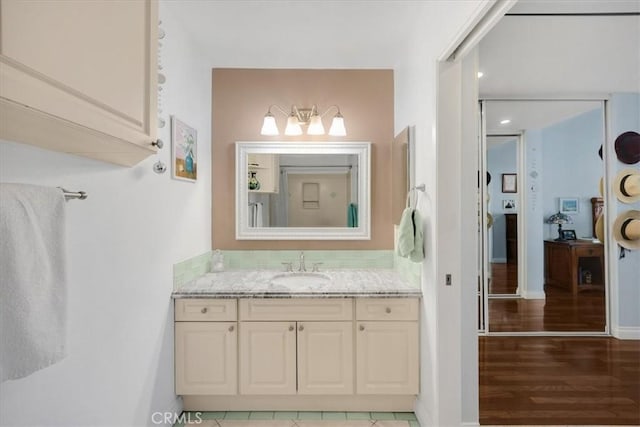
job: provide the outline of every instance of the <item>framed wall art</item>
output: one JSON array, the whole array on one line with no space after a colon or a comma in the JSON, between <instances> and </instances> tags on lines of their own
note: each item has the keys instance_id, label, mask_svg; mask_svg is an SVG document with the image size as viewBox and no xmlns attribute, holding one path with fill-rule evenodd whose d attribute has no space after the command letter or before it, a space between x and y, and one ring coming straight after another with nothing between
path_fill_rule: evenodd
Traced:
<instances>
[{"instance_id":1,"label":"framed wall art","mask_svg":"<svg viewBox=\"0 0 640 427\"><path fill-rule=\"evenodd\" d=\"M579 213L579 203L578 198L559 198L559 209L560 213L567 214L575 214Z\"/></svg>"},{"instance_id":2,"label":"framed wall art","mask_svg":"<svg viewBox=\"0 0 640 427\"><path fill-rule=\"evenodd\" d=\"M172 153L172 177L176 179L194 182L197 180L197 131L174 116L171 116L171 131Z\"/></svg>"},{"instance_id":3,"label":"framed wall art","mask_svg":"<svg viewBox=\"0 0 640 427\"><path fill-rule=\"evenodd\" d=\"M517 191L517 174L513 174L509 173L510 174L502 174L502 193L516 193Z\"/></svg>"}]
</instances>

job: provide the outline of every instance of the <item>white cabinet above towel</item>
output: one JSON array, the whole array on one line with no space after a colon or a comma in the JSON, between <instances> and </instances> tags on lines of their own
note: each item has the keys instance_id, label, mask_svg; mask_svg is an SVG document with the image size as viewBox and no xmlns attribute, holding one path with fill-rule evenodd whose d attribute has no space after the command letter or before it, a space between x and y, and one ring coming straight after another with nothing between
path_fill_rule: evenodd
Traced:
<instances>
[{"instance_id":1,"label":"white cabinet above towel","mask_svg":"<svg viewBox=\"0 0 640 427\"><path fill-rule=\"evenodd\" d=\"M157 116L157 55L158 9L157 0L124 1L48 0L4 1L0 3L0 138L34 145L51 150L75 154L121 165L132 166L157 151L151 144L156 138Z\"/></svg>"}]
</instances>

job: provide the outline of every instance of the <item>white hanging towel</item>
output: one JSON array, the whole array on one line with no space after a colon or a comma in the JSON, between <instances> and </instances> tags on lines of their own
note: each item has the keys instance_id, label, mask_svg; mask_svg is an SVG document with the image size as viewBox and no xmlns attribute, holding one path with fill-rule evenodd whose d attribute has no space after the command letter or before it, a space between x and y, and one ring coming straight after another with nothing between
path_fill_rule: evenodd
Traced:
<instances>
[{"instance_id":1,"label":"white hanging towel","mask_svg":"<svg viewBox=\"0 0 640 427\"><path fill-rule=\"evenodd\" d=\"M263 203L259 202L257 202L255 206L255 217L256 215L255 227L262 227L264 226L263 215Z\"/></svg>"},{"instance_id":2,"label":"white hanging towel","mask_svg":"<svg viewBox=\"0 0 640 427\"><path fill-rule=\"evenodd\" d=\"M56 188L22 184L2 184L0 186L0 382L21 378L60 361L66 356L66 309L67 305L66 286L65 209L65 199L62 191Z\"/></svg>"}]
</instances>

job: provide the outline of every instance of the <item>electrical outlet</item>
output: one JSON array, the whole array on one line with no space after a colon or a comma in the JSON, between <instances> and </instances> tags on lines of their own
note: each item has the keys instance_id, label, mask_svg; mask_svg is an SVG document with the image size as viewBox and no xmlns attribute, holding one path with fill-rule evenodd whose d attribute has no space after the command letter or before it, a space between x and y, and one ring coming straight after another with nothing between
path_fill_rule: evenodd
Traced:
<instances>
[{"instance_id":1,"label":"electrical outlet","mask_svg":"<svg viewBox=\"0 0 640 427\"><path fill-rule=\"evenodd\" d=\"M446 286L451 286L452 284L451 274L446 274L446 278L445 282Z\"/></svg>"}]
</instances>

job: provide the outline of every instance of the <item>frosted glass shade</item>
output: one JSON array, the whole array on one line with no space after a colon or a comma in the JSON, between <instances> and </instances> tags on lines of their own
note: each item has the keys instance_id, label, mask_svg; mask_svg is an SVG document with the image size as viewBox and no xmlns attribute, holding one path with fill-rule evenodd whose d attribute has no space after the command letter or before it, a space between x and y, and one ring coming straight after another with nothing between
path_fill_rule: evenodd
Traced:
<instances>
[{"instance_id":1,"label":"frosted glass shade","mask_svg":"<svg viewBox=\"0 0 640 427\"><path fill-rule=\"evenodd\" d=\"M274 136L279 135L279 131L274 117L271 113L267 113L264 118L262 127L261 131L261 135Z\"/></svg>"},{"instance_id":2,"label":"frosted glass shade","mask_svg":"<svg viewBox=\"0 0 640 427\"><path fill-rule=\"evenodd\" d=\"M329 135L336 136L346 136L346 130L344 124L344 120L343 116L339 113L333 118L332 124L329 131Z\"/></svg>"},{"instance_id":3,"label":"frosted glass shade","mask_svg":"<svg viewBox=\"0 0 640 427\"><path fill-rule=\"evenodd\" d=\"M302 130L298 120L296 116L292 115L288 117L287 124L285 131L285 135L292 136L302 135Z\"/></svg>"},{"instance_id":4,"label":"frosted glass shade","mask_svg":"<svg viewBox=\"0 0 640 427\"><path fill-rule=\"evenodd\" d=\"M316 114L317 115L315 115L311 117L307 131L308 136L309 135L324 135L325 133L324 127L320 116Z\"/></svg>"}]
</instances>

